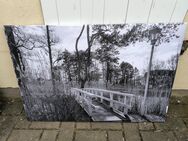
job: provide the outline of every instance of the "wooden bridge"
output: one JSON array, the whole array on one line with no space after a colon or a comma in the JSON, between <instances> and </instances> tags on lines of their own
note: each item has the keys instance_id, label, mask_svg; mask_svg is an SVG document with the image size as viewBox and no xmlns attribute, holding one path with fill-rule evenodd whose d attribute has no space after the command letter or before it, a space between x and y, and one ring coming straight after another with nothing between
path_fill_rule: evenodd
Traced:
<instances>
[{"instance_id":1,"label":"wooden bridge","mask_svg":"<svg viewBox=\"0 0 188 141\"><path fill-rule=\"evenodd\" d=\"M137 117L130 117L127 112L133 108L133 103L135 103L136 97L136 96L132 94L113 91L103 89L89 88L80 89L76 88L72 88L71 90L71 94L75 96L75 98L77 101L83 108L92 119L94 121L111 121L132 120L138 121Z\"/></svg>"}]
</instances>

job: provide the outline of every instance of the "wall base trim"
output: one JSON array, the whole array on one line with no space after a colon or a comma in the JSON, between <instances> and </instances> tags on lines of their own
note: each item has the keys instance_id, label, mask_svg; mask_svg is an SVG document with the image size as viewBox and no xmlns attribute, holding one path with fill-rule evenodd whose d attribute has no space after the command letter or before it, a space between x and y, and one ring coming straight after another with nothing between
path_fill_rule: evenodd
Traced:
<instances>
[{"instance_id":1,"label":"wall base trim","mask_svg":"<svg viewBox=\"0 0 188 141\"><path fill-rule=\"evenodd\" d=\"M19 88L0 88L0 98L21 98L21 97L20 93ZM172 96L188 96L188 89L173 89L172 92Z\"/></svg>"},{"instance_id":2,"label":"wall base trim","mask_svg":"<svg viewBox=\"0 0 188 141\"><path fill-rule=\"evenodd\" d=\"M188 89L173 89L172 92L172 96L188 96Z\"/></svg>"},{"instance_id":3,"label":"wall base trim","mask_svg":"<svg viewBox=\"0 0 188 141\"><path fill-rule=\"evenodd\" d=\"M4 99L9 98L7 99L11 98L16 99L17 98L21 98L21 97L20 93L19 88L13 88L7 87L9 88L0 88L0 98L6 98Z\"/></svg>"}]
</instances>

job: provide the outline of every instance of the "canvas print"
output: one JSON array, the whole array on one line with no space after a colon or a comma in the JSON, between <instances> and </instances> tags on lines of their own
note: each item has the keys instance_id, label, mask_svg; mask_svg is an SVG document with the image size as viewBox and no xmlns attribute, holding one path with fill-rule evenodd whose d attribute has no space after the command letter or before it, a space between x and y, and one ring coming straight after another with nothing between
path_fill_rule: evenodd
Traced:
<instances>
[{"instance_id":1,"label":"canvas print","mask_svg":"<svg viewBox=\"0 0 188 141\"><path fill-rule=\"evenodd\" d=\"M168 109L168 104L172 88L184 34L185 25L181 23L170 23L166 24L160 23L155 24L125 24L103 25L60 26L5 26L5 31L17 78L26 113L29 120L46 121L124 121L128 122L157 121L161 122L165 121L165 117Z\"/></svg>"}]
</instances>

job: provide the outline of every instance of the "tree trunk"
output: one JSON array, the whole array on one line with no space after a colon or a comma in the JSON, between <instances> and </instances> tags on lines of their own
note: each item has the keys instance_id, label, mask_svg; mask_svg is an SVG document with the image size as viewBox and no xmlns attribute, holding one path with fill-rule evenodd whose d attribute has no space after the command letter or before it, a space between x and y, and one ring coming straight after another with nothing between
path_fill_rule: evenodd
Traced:
<instances>
[{"instance_id":1,"label":"tree trunk","mask_svg":"<svg viewBox=\"0 0 188 141\"><path fill-rule=\"evenodd\" d=\"M22 72L23 73L25 67L22 60L22 56L20 50L16 47L15 38L14 40L13 30L11 26L5 26L5 32L7 36L7 39L10 50L12 56L14 67L15 65L15 70L16 74L19 75L19 71L18 70L16 70L17 69L19 69L21 73Z\"/></svg>"},{"instance_id":2,"label":"tree trunk","mask_svg":"<svg viewBox=\"0 0 188 141\"><path fill-rule=\"evenodd\" d=\"M87 53L88 51L87 56L87 64L85 70L86 68L86 76L85 74L86 78L86 79L90 77L89 74L90 69L91 57L91 44L89 36L89 25L87 25L87 40L88 46Z\"/></svg>"},{"instance_id":3,"label":"tree trunk","mask_svg":"<svg viewBox=\"0 0 188 141\"><path fill-rule=\"evenodd\" d=\"M81 81L82 78L81 77L81 64L79 52L78 47L78 43L83 32L85 27L85 25L83 25L80 33L76 40L75 47L77 58L78 64L77 62L78 75L78 79L79 83L83 83Z\"/></svg>"},{"instance_id":4,"label":"tree trunk","mask_svg":"<svg viewBox=\"0 0 188 141\"><path fill-rule=\"evenodd\" d=\"M46 28L47 34L47 41L49 56L50 65L51 73L52 85L53 91L53 95L54 95L58 94L56 93L55 78L55 74L53 66L52 56L51 45L50 36L49 27L47 24Z\"/></svg>"},{"instance_id":5,"label":"tree trunk","mask_svg":"<svg viewBox=\"0 0 188 141\"><path fill-rule=\"evenodd\" d=\"M7 36L7 41L9 46L10 52L12 57L11 57L13 62L14 68L18 82L18 84L20 88L21 95L24 100L25 101L23 101L26 107L25 108L25 109L27 112L28 117L32 117L32 112L31 114L30 110L33 105L32 100L31 102L32 96L31 97L30 92L27 88L24 81L24 75L23 77L24 69L22 67L24 66L22 59L20 50L16 47L16 45L14 37L13 31L11 26L5 26L5 32Z\"/></svg>"},{"instance_id":6,"label":"tree trunk","mask_svg":"<svg viewBox=\"0 0 188 141\"><path fill-rule=\"evenodd\" d=\"M109 77L109 73L110 67L109 62L107 62L107 64L106 68L107 66L106 71L106 89L108 86Z\"/></svg>"},{"instance_id":7,"label":"tree trunk","mask_svg":"<svg viewBox=\"0 0 188 141\"><path fill-rule=\"evenodd\" d=\"M69 81L73 81L72 80L71 74L69 69L68 72L68 77Z\"/></svg>"},{"instance_id":8,"label":"tree trunk","mask_svg":"<svg viewBox=\"0 0 188 141\"><path fill-rule=\"evenodd\" d=\"M126 78L125 81L126 85L128 85L128 76L124 77Z\"/></svg>"},{"instance_id":9,"label":"tree trunk","mask_svg":"<svg viewBox=\"0 0 188 141\"><path fill-rule=\"evenodd\" d=\"M84 88L85 86L86 80L81 80L81 86L79 87Z\"/></svg>"}]
</instances>

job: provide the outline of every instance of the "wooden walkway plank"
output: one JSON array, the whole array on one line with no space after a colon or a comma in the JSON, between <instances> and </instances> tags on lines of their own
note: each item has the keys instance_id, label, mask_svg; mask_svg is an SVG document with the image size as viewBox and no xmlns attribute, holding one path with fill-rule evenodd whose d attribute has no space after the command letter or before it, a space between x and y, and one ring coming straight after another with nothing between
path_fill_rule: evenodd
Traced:
<instances>
[{"instance_id":1,"label":"wooden walkway plank","mask_svg":"<svg viewBox=\"0 0 188 141\"><path fill-rule=\"evenodd\" d=\"M131 100L134 95L125 93L121 93L119 92L106 90L102 89L87 88L83 89L73 88L71 90L77 101L81 106L87 113L92 119L94 121L113 121L130 120L123 114L128 114L123 112L126 110L121 111L119 110L118 110L117 106L114 105L119 105L123 108L130 109L131 107L131 101L127 101L116 100L114 99L114 95L117 95L126 97L130 97L130 99ZM100 94L97 92L102 92L108 93L112 96L106 98L105 94ZM103 103L103 99L104 100L110 103L110 105L105 105L107 104ZM101 100L102 98L102 102L101 104Z\"/></svg>"},{"instance_id":2,"label":"wooden walkway plank","mask_svg":"<svg viewBox=\"0 0 188 141\"><path fill-rule=\"evenodd\" d=\"M94 121L121 121L121 119L119 118L111 112L101 106L98 102L94 101L92 103L92 113L88 112L90 111L88 102L84 101L78 101L78 102L81 106L92 119Z\"/></svg>"}]
</instances>

